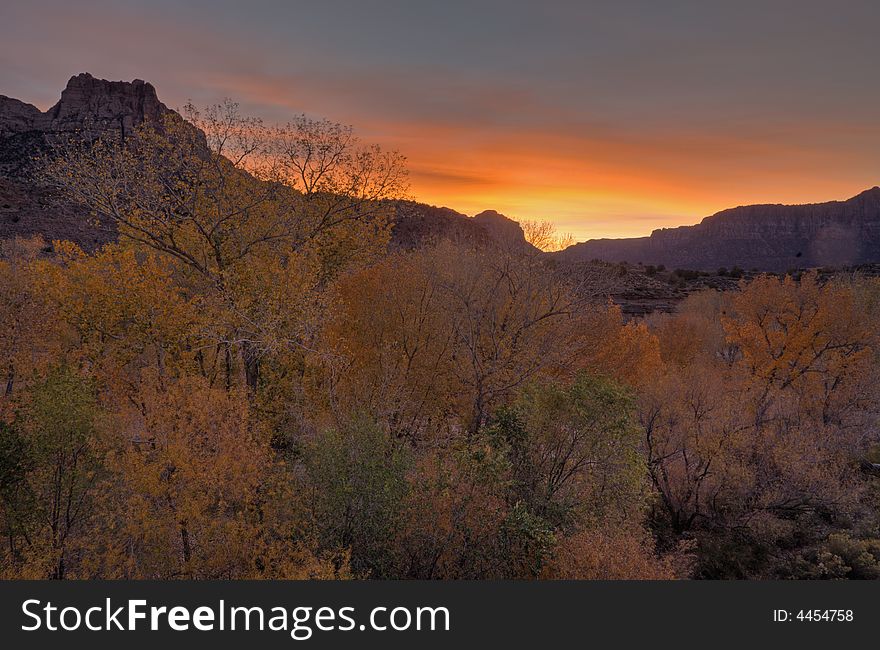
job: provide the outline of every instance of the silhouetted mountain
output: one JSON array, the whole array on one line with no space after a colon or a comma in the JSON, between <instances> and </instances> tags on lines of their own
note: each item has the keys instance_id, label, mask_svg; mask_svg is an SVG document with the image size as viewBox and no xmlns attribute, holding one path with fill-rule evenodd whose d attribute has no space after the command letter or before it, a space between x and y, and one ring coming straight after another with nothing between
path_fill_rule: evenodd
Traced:
<instances>
[{"instance_id":1,"label":"silhouetted mountain","mask_svg":"<svg viewBox=\"0 0 880 650\"><path fill-rule=\"evenodd\" d=\"M48 149L53 138L65 133L78 132L93 135L116 129L123 136L146 120L157 121L170 110L159 100L153 85L140 80L127 82L96 79L86 72L71 78L57 103L46 112L16 99L0 95L0 239L17 236L42 235L46 240L69 239L89 251L116 237L112 227L93 224L82 207L62 200L32 182L29 173L33 160ZM479 246L503 240L504 244L527 247L520 227L516 222L494 212L486 212L473 219L448 208L440 208L410 201L395 203L396 217L392 233L391 248L413 248L446 238Z\"/></svg>"},{"instance_id":2,"label":"silhouetted mountain","mask_svg":"<svg viewBox=\"0 0 880 650\"><path fill-rule=\"evenodd\" d=\"M794 267L839 266L880 262L880 188L876 187L848 200L806 205L754 205L725 210L705 219L698 225L656 230L648 237L628 239L598 239L577 244L553 255L567 262L599 260L662 265L672 268L714 270L720 267L782 271ZM45 112L16 99L0 96L0 238L38 234L47 239L69 239L90 250L116 237L112 229L91 223L82 207L60 200L28 179L32 160L46 151L54 136L74 131L96 134L112 130L124 135L144 120L157 120L170 110L160 101L152 84L139 80L129 82L100 80L84 72L71 78L57 103ZM485 211L471 218L453 210L408 201L395 203L396 216L392 234L391 248L413 248L445 238L480 246L492 242L514 250L533 251L518 223L492 210Z\"/></svg>"},{"instance_id":3,"label":"silhouetted mountain","mask_svg":"<svg viewBox=\"0 0 880 650\"><path fill-rule=\"evenodd\" d=\"M880 188L874 187L848 200L804 205L751 205L724 210L704 219L697 225L655 230L650 237L626 239L597 239L576 244L558 254L561 258L569 260L598 260L663 265L672 268L714 270L720 267L784 271L791 268L830 266L850 266L880 261Z\"/></svg>"}]
</instances>

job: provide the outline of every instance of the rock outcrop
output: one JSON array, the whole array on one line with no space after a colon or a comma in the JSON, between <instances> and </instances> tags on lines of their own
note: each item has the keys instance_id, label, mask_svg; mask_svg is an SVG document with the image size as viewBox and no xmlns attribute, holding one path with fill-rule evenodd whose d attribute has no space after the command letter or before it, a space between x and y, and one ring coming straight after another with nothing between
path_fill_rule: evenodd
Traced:
<instances>
[{"instance_id":1,"label":"rock outcrop","mask_svg":"<svg viewBox=\"0 0 880 650\"><path fill-rule=\"evenodd\" d=\"M71 78L56 104L44 112L19 100L0 95L0 137L32 131L43 133L56 133L68 131L78 131L90 127L102 130L118 129L125 134L145 120L157 121L170 110L159 101L154 86L141 80L129 82L96 79L86 72Z\"/></svg>"},{"instance_id":2,"label":"rock outcrop","mask_svg":"<svg viewBox=\"0 0 880 650\"><path fill-rule=\"evenodd\" d=\"M474 216L473 220L490 234L494 240L498 242L511 251L536 252L537 250L534 246L526 241L522 226L517 222L494 210L486 210Z\"/></svg>"},{"instance_id":3,"label":"rock outcrop","mask_svg":"<svg viewBox=\"0 0 880 650\"><path fill-rule=\"evenodd\" d=\"M395 219L392 228L390 244L393 249L404 250L413 249L442 241L465 242L479 247L489 244L492 240L490 233L473 219L447 207L435 207L411 201L395 203Z\"/></svg>"},{"instance_id":4,"label":"rock outcrop","mask_svg":"<svg viewBox=\"0 0 880 650\"><path fill-rule=\"evenodd\" d=\"M0 94L0 139L34 129L38 121L43 115L37 107Z\"/></svg>"},{"instance_id":5,"label":"rock outcrop","mask_svg":"<svg viewBox=\"0 0 880 650\"><path fill-rule=\"evenodd\" d=\"M45 151L52 140L62 134L75 132L91 138L113 130L124 137L137 125L147 120L158 122L169 109L159 101L154 86L141 80L129 82L96 79L86 72L71 78L56 104L43 113L34 106L13 98L0 95L0 175L7 177L20 177L25 176L34 157Z\"/></svg>"}]
</instances>

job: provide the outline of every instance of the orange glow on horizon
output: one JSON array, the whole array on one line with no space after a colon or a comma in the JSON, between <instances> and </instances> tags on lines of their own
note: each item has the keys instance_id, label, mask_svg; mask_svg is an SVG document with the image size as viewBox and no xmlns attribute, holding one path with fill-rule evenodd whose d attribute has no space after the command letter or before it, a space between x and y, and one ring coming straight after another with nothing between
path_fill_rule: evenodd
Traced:
<instances>
[{"instance_id":1,"label":"orange glow on horizon","mask_svg":"<svg viewBox=\"0 0 880 650\"><path fill-rule=\"evenodd\" d=\"M412 198L471 215L492 208L514 219L546 220L578 239L647 236L656 228L690 225L722 209L754 203L804 203L846 199L880 183L880 121L876 120L877 88L874 79L876 6L850 7L846 12L792 11L784 7L669 9L646 21L623 2L598 10L574 7L549 12L541 9L468 7L457 20L455 10L434 10L433 6L381 9L356 2L345 12L320 4L306 15L292 6L267 12L250 10L167 12L145 5L105 3L91 7L55 1L51 19L27 3L11 3L5 23L13 27L0 44L7 57L2 93L48 109L70 75L86 71L101 79L147 79L171 109L190 101L201 107L230 98L241 103L243 113L282 123L301 113L351 125L364 141L399 151L409 159ZM163 34L166 46L155 48L155 34ZM40 47L34 50L32 33L40 34Z\"/></svg>"},{"instance_id":2,"label":"orange glow on horizon","mask_svg":"<svg viewBox=\"0 0 880 650\"><path fill-rule=\"evenodd\" d=\"M208 85L223 87L225 94L247 99L259 115L266 107L277 117L301 112L355 125L355 132L366 141L397 150L407 156L411 175L411 195L415 200L452 209L470 215L492 208L516 220L547 220L577 240L647 236L655 229L696 224L703 218L726 208L755 203L804 203L844 200L878 183L875 149L867 145L880 138L880 125L788 119L782 123L763 118L751 122L687 127L649 123L628 129L603 123L582 123L576 114L551 114L542 126L496 124L490 115L505 115L520 98L502 93L471 96L478 109L476 118L439 116L415 119L412 115L392 115L362 102L362 90L386 83L384 79L368 78L345 84L315 84L314 80L299 77L279 79L223 75L207 80Z\"/></svg>"},{"instance_id":3,"label":"orange glow on horizon","mask_svg":"<svg viewBox=\"0 0 880 650\"><path fill-rule=\"evenodd\" d=\"M410 160L412 196L422 202L449 207L470 216L491 208L516 220L548 220L562 233L573 235L576 240L648 236L654 229L691 225L716 212L741 205L765 203L807 203L843 200L879 183L872 174L823 173L824 161L793 150L784 166L774 161L765 170L754 166L752 175L725 164L712 168L702 155L677 166L638 163L658 153L654 147L630 150L632 164L619 159L620 153L595 150L595 159L586 160L546 153L535 155L543 149L527 144L522 149L499 152L457 149L443 138L424 138L421 148L398 146ZM733 151L735 145L720 150ZM699 169L705 163L709 169Z\"/></svg>"}]
</instances>

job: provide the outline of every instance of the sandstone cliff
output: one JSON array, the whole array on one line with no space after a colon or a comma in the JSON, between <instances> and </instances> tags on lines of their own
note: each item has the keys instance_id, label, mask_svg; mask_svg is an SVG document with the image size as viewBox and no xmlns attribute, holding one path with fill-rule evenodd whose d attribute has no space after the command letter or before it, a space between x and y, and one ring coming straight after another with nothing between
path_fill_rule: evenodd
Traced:
<instances>
[{"instance_id":1,"label":"sandstone cliff","mask_svg":"<svg viewBox=\"0 0 880 650\"><path fill-rule=\"evenodd\" d=\"M656 230L648 237L625 239L599 239L577 244L560 253L560 257L570 260L600 259L617 262L624 261L691 269L714 270L720 267L783 271L793 268L829 266L850 266L880 261L880 187L875 187L844 201L799 205L759 205L743 206L722 211L704 219L698 225Z\"/></svg>"}]
</instances>

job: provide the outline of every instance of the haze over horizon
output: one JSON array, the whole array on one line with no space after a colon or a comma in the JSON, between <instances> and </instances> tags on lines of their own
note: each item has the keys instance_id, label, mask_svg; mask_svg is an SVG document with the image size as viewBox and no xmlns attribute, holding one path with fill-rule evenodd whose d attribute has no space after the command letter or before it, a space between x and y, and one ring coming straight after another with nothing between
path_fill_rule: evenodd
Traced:
<instances>
[{"instance_id":1,"label":"haze over horizon","mask_svg":"<svg viewBox=\"0 0 880 650\"><path fill-rule=\"evenodd\" d=\"M876 113L880 89L872 80L880 46L875 35L880 6L866 2L810 2L750 2L720 7L688 2L671 3L663 16L650 15L638 1L594 8L578 3L552 3L541 9L515 2L476 2L468 10L431 4L328 2L304 10L283 2L193 2L183 7L167 0L145 3L126 1L68 4L49 0L5 8L0 33L0 93L46 108L55 103L69 76L84 71L105 79L145 79L156 86L160 99L174 109L190 99L200 105L231 96L248 112L274 122L300 111L353 125L360 136L408 155L414 198L471 214L490 208L517 219L547 219L579 239L642 236L657 228L691 224L721 209L749 203L803 203L845 199L879 183L880 125Z\"/></svg>"}]
</instances>

